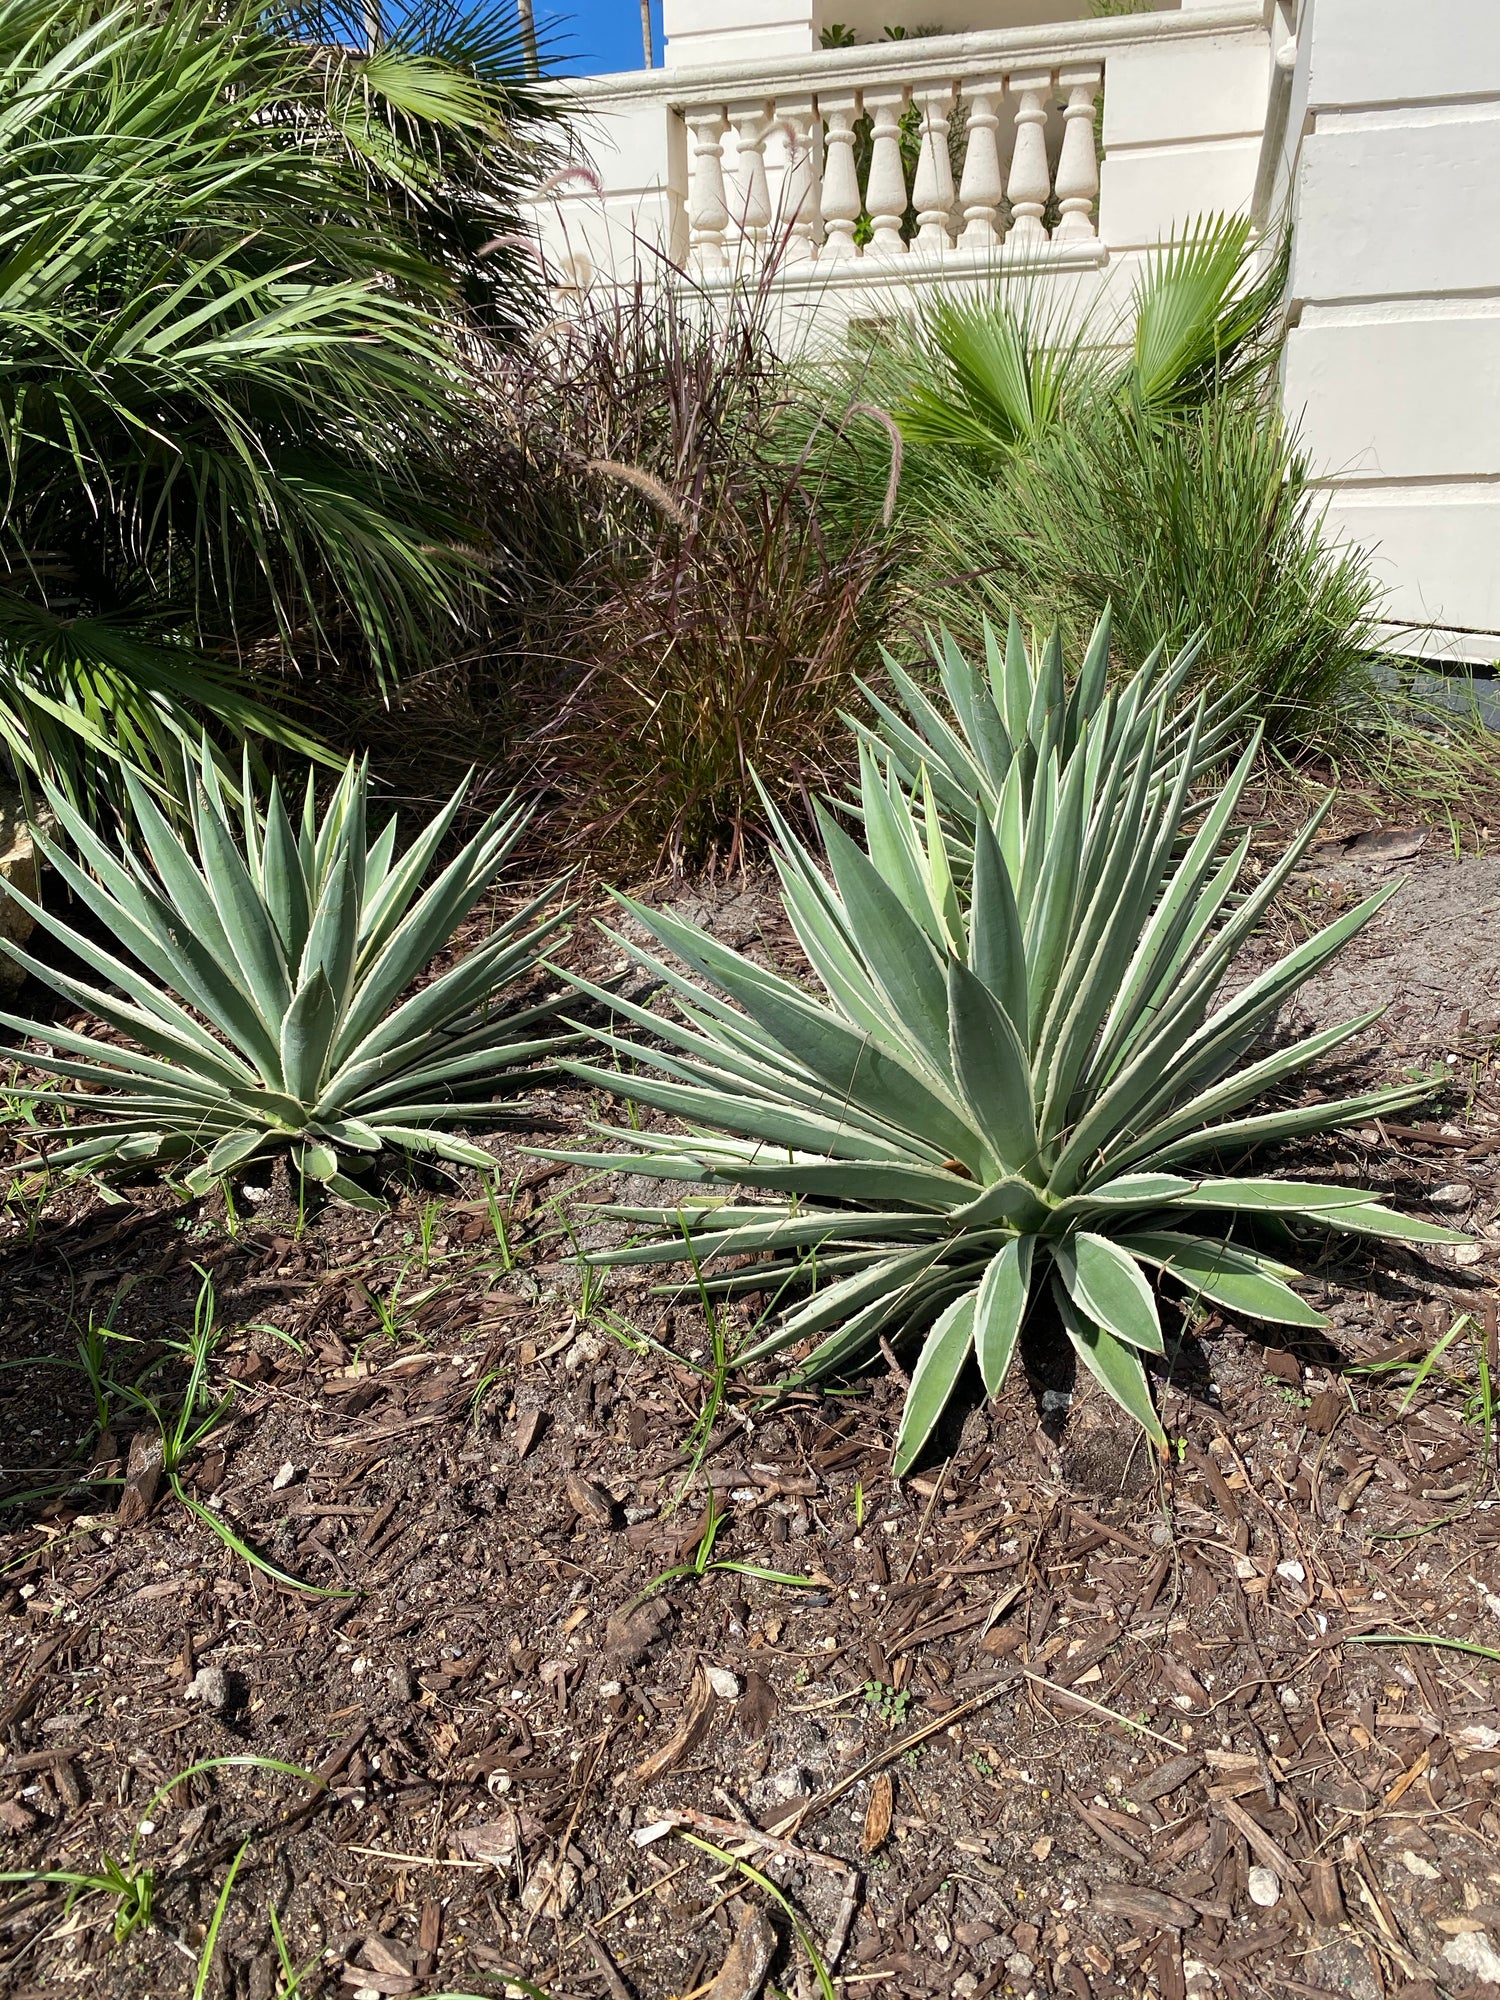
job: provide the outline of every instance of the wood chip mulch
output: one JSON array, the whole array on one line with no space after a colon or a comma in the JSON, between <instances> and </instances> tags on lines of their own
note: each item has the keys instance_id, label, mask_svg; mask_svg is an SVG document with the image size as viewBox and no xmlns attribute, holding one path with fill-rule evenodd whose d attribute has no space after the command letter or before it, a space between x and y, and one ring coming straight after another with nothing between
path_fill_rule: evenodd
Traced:
<instances>
[{"instance_id":1,"label":"wood chip mulch","mask_svg":"<svg viewBox=\"0 0 1500 2000\"><path fill-rule=\"evenodd\" d=\"M17 1175L0 1229L1 1412L7 1507L0 1566L0 1869L98 1871L101 1855L153 1871L155 1919L116 1943L114 1898L13 1881L0 1908L2 1993L264 1999L288 1993L270 1924L273 1910L305 1996L543 1993L555 2000L819 1994L804 1934L848 1998L1353 1995L1353 2000L1495 2000L1500 1991L1500 1501L1486 1413L1500 1370L1500 946L1477 947L1474 917L1500 872L1481 861L1423 878L1461 913L1445 943L1429 934L1438 897L1418 894L1347 977L1404 982L1401 1036L1358 1057L1378 1073L1442 1052L1459 1083L1427 1116L1310 1145L1286 1164L1321 1178L1357 1175L1473 1233L1463 1252L1326 1254L1308 1293L1332 1318L1329 1334L1283 1342L1217 1314L1180 1324L1160 1402L1175 1454L1164 1470L1042 1341L995 1405L965 1398L915 1478L889 1476L903 1383L886 1363L836 1393L772 1399L735 1375L717 1399L702 1310L613 1277L583 1296L572 1259L602 1189L498 1139L502 1226L477 1183L411 1190L386 1218L330 1208L299 1227L282 1181L227 1213L142 1181L113 1206L84 1186L29 1206ZM204 1271L212 1275L222 1329L212 1382L235 1402L185 1470L183 1493L307 1591L250 1567L163 1480L140 1409L62 1366L99 1327L114 1375L168 1395ZM709 899L721 933L781 949L763 891ZM563 1091L538 1101L553 1127L576 1132L597 1107ZM213 1951L204 1943L228 1872L244 1848Z\"/></svg>"}]
</instances>

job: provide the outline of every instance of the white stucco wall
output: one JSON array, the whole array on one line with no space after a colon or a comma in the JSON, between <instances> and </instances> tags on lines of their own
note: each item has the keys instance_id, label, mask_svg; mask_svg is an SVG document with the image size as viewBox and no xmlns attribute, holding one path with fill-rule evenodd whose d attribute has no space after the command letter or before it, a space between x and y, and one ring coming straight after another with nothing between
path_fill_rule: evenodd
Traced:
<instances>
[{"instance_id":1,"label":"white stucco wall","mask_svg":"<svg viewBox=\"0 0 1500 2000\"><path fill-rule=\"evenodd\" d=\"M1500 657L1500 6L1476 0L1302 0L1283 186L1292 174L1294 231L1284 398L1331 493L1330 517L1372 548L1395 625L1430 629L1394 636L1406 648L1477 661Z\"/></svg>"},{"instance_id":2,"label":"white stucco wall","mask_svg":"<svg viewBox=\"0 0 1500 2000\"><path fill-rule=\"evenodd\" d=\"M803 53L818 48L822 30L838 24L851 30L862 44L878 42L887 27L934 28L945 33L1082 19L1090 12L1086 0L664 0L665 62L670 67Z\"/></svg>"}]
</instances>

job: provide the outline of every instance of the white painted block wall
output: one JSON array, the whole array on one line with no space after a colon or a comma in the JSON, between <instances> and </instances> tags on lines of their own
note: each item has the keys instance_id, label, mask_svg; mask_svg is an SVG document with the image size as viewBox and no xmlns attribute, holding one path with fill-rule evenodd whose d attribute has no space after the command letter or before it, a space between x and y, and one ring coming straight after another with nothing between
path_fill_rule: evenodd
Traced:
<instances>
[{"instance_id":1,"label":"white painted block wall","mask_svg":"<svg viewBox=\"0 0 1500 2000\"><path fill-rule=\"evenodd\" d=\"M1284 367L1284 398L1327 485L1332 520L1369 545L1391 594L1388 610L1401 648L1483 663L1500 657L1500 6L1480 0L1302 0L1287 163L1295 168L1292 315Z\"/></svg>"}]
</instances>

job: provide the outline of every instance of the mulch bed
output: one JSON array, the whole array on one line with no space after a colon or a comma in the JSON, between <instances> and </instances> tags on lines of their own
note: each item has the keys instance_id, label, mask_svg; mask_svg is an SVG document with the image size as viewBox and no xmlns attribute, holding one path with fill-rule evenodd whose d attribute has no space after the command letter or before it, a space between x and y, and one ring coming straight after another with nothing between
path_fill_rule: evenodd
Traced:
<instances>
[{"instance_id":1,"label":"mulch bed","mask_svg":"<svg viewBox=\"0 0 1500 2000\"><path fill-rule=\"evenodd\" d=\"M102 1853L155 1871L155 1922L115 1944L111 1899L20 1883L0 1916L0 1992L189 1996L267 2000L284 1991L269 1920L274 1908L307 1995L494 1994L730 2000L818 1991L792 1912L846 1996L1343 1995L1418 2000L1500 1993L1500 1727L1493 1660L1450 1643L1500 1650L1500 1521L1481 1370L1495 1382L1500 1259L1500 862L1394 855L1391 843L1328 845L1278 913L1279 944L1399 864L1412 884L1298 1010L1317 1021L1390 1000L1389 1024L1351 1066L1366 1076L1452 1059L1455 1084L1429 1112L1283 1154L1289 1170L1355 1177L1474 1233L1460 1253L1325 1252L1309 1294L1333 1317L1329 1335L1280 1343L1219 1313L1182 1326L1159 1402L1176 1454L1164 1470L1043 1342L995 1405L965 1400L914 1478L890 1479L901 1358L834 1393L772 1401L734 1375L716 1402L703 1311L615 1276L581 1296L573 1247L605 1236L588 1204L611 1191L497 1139L504 1232L477 1182L412 1191L382 1219L331 1207L299 1226L281 1180L230 1216L144 1182L115 1204L80 1186L28 1212L17 1177L0 1252L1 1399L7 1489L41 1494L11 1507L0 1553L0 1865L11 1871L96 1868ZM49 1365L107 1319L115 1372L132 1380L189 1328L202 1272L211 1273L223 1332L213 1379L236 1397L183 1488L310 1594L250 1568L151 1474L139 1417L117 1398L102 1437L83 1374ZM774 900L760 884L687 900L731 942L785 951ZM576 1092L537 1098L554 1144L599 1110ZM317 1783L244 1764L171 1781L202 1760L251 1755L296 1765ZM1463 1327L1419 1385L1396 1362L1423 1356L1464 1315ZM244 1846L215 1949L204 1949L217 1898Z\"/></svg>"}]
</instances>

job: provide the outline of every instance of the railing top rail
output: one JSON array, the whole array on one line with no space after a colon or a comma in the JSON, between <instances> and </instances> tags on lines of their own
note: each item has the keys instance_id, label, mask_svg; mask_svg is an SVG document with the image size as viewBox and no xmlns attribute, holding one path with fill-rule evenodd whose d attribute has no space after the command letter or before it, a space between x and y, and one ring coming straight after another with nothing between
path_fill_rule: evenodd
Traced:
<instances>
[{"instance_id":1,"label":"railing top rail","mask_svg":"<svg viewBox=\"0 0 1500 2000\"><path fill-rule=\"evenodd\" d=\"M1190 40L1266 29L1275 0L1224 0L1222 5L916 38L715 65L669 68L573 80L551 86L582 111L618 100L664 100L675 107L728 97L756 96L763 87L773 94L912 82L995 67L1013 69L1031 60L1051 68L1067 62L1094 63L1115 52L1160 42Z\"/></svg>"}]
</instances>

